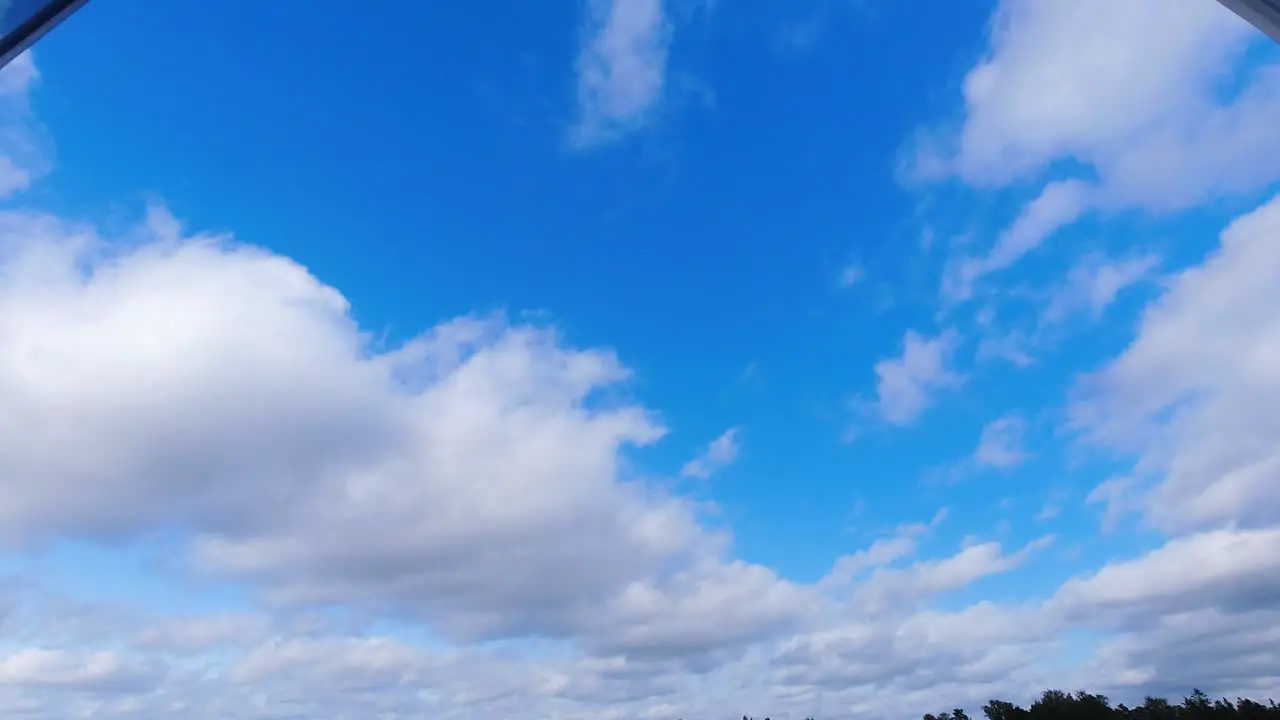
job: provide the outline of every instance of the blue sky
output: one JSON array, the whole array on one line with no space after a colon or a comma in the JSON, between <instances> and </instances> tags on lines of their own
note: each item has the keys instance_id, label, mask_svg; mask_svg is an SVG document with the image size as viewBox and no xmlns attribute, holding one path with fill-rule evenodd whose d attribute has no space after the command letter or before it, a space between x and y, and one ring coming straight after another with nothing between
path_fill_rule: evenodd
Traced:
<instances>
[{"instance_id":1,"label":"blue sky","mask_svg":"<svg viewBox=\"0 0 1280 720\"><path fill-rule=\"evenodd\" d=\"M627 0L540 4L378 4L355 17L343 3L130 3L96 0L6 70L0 83L0 429L0 703L55 718L85 708L104 716L257 718L292 712L320 718L527 714L542 717L847 717L935 711L1054 686L1085 686L1124 699L1191 689L1264 698L1280 690L1277 655L1280 441L1280 279L1280 50L1212 0L1187 0L1151 19L1170 0L949 2L924 19L908 3L820 0L793 3ZM1211 628L1218 643L1189 639L1190 628Z\"/></svg>"}]
</instances>

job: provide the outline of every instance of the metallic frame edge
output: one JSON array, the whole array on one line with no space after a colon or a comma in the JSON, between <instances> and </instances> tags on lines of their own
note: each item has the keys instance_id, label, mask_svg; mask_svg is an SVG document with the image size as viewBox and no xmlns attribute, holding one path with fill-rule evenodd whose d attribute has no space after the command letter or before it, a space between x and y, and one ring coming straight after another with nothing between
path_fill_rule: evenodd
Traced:
<instances>
[{"instance_id":1,"label":"metallic frame edge","mask_svg":"<svg viewBox=\"0 0 1280 720\"><path fill-rule=\"evenodd\" d=\"M1280 0L1218 0L1221 4L1280 44Z\"/></svg>"},{"instance_id":2,"label":"metallic frame edge","mask_svg":"<svg viewBox=\"0 0 1280 720\"><path fill-rule=\"evenodd\" d=\"M38 11L0 41L0 68L4 67L48 32L89 1L87 0L51 0Z\"/></svg>"}]
</instances>

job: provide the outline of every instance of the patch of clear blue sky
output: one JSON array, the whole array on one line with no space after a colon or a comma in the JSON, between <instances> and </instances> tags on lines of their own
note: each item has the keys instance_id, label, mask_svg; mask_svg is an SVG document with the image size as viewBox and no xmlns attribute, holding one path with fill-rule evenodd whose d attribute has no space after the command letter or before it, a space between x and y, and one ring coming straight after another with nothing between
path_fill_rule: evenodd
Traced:
<instances>
[{"instance_id":1,"label":"patch of clear blue sky","mask_svg":"<svg viewBox=\"0 0 1280 720\"><path fill-rule=\"evenodd\" d=\"M546 310L574 345L613 347L637 375L634 393L663 416L673 432L658 448L638 454L648 471L672 473L702 445L730 426L743 426L744 453L738 463L707 483L681 487L720 504L741 556L805 581L818 577L836 556L866 544L869 532L931 517L942 504L953 512L927 547L948 553L971 532L1017 544L1050 530L1070 537L1093 536L1097 520L1079 502L1108 467L1068 472L1054 424L1071 377L1120 349L1129 333L1124 322L1047 361L1033 373L986 367L906 430L874 431L844 445L849 397L872 394L874 362L898 352L904 329L934 331L940 254L921 254L919 197L893 180L900 149L918 123L956 112L958 80L981 51L992 2L934 3L923 22L910 2L726 2L680 26L672 50L669 101L653 129L587 154L568 152L564 141L574 108L573 71L581 23L579 2L235 2L179 4L158 0L96 0L39 45L35 110L59 149L57 169L26 199L67 215L126 222L150 196L162 198L192 229L224 229L295 259L348 296L363 327L401 339L454 316L479 309ZM1010 473L976 475L954 486L920 486L923 473L970 453L983 423L1012 410L1031 418L1033 463ZM986 238L1013 214L1013 199L941 198L957 206L952 233L981 227ZM780 49L785 30L812 21L826 29L807 50ZM1031 519L1058 486L1068 491L1062 517L1041 525ZM1103 552L1083 550L1061 570L1048 570L1052 549L1037 562L1046 580L1098 560ZM866 281L845 292L835 290L841 269L851 258L866 266ZM1068 254L1049 252L1027 278L1045 277ZM1092 242L1087 224L1068 239ZM683 89L710 87L712 98ZM60 565L72 574L74 553Z\"/></svg>"}]
</instances>

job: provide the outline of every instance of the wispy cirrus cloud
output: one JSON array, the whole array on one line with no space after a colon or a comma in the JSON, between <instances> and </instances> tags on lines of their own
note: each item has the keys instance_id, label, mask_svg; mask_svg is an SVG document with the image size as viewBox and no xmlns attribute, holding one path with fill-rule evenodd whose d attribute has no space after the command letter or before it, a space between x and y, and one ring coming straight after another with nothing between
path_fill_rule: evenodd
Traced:
<instances>
[{"instance_id":1,"label":"wispy cirrus cloud","mask_svg":"<svg viewBox=\"0 0 1280 720\"><path fill-rule=\"evenodd\" d=\"M712 441L701 451L697 455L682 466L680 473L682 477L702 479L706 479L719 470L734 462L738 457L741 451L741 428L735 427L727 430Z\"/></svg>"},{"instance_id":2,"label":"wispy cirrus cloud","mask_svg":"<svg viewBox=\"0 0 1280 720\"><path fill-rule=\"evenodd\" d=\"M838 279L838 285L840 289L848 289L862 282L866 279L866 267L860 262L855 260L849 262L841 269Z\"/></svg>"},{"instance_id":3,"label":"wispy cirrus cloud","mask_svg":"<svg viewBox=\"0 0 1280 720\"><path fill-rule=\"evenodd\" d=\"M973 294L975 285L985 276L1010 267L1037 248L1057 231L1077 220L1090 206L1093 187L1081 180L1064 180L1047 184L1037 196L1026 205L1012 224L998 235L994 245L985 256L964 258L953 261L947 268L943 280L942 295L945 301L958 302L968 300Z\"/></svg>"},{"instance_id":4,"label":"wispy cirrus cloud","mask_svg":"<svg viewBox=\"0 0 1280 720\"><path fill-rule=\"evenodd\" d=\"M28 188L32 182L51 168L47 150L43 145L30 111L30 91L41 75L29 50L15 58L0 71L0 198L9 197Z\"/></svg>"},{"instance_id":5,"label":"wispy cirrus cloud","mask_svg":"<svg viewBox=\"0 0 1280 720\"><path fill-rule=\"evenodd\" d=\"M1026 460L1028 456L1024 446L1024 437L1027 422L1018 416L1010 415L999 418L988 423L983 427L978 444L973 455L973 462L979 466L1000 469L1006 469L1014 467Z\"/></svg>"},{"instance_id":6,"label":"wispy cirrus cloud","mask_svg":"<svg viewBox=\"0 0 1280 720\"><path fill-rule=\"evenodd\" d=\"M667 87L667 67L673 28L665 9L664 0L589 0L583 31L583 39L577 63L577 117L569 137L576 147L587 148L606 143L642 127L650 121L662 103Z\"/></svg>"},{"instance_id":7,"label":"wispy cirrus cloud","mask_svg":"<svg viewBox=\"0 0 1280 720\"><path fill-rule=\"evenodd\" d=\"M1098 320L1106 309L1112 305L1124 290L1150 279L1161 263L1161 258L1152 252L1128 257L1110 258L1097 254L1088 255L1077 262L1068 272L1065 281L1052 295L1043 313L1043 320L1047 323L1056 323L1076 314L1082 314L1093 320Z\"/></svg>"}]
</instances>

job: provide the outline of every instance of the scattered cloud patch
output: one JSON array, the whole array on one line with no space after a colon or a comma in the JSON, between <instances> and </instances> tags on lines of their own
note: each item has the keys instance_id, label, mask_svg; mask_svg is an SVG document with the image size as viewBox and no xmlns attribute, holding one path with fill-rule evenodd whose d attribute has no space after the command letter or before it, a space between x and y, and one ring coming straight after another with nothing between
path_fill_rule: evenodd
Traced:
<instances>
[{"instance_id":1,"label":"scattered cloud patch","mask_svg":"<svg viewBox=\"0 0 1280 720\"><path fill-rule=\"evenodd\" d=\"M980 339L975 355L975 359L980 362L993 361L1003 361L1019 368L1028 368L1036 364L1036 359L1033 339L1023 332L1017 330L996 334L990 334Z\"/></svg>"},{"instance_id":2,"label":"scattered cloud patch","mask_svg":"<svg viewBox=\"0 0 1280 720\"><path fill-rule=\"evenodd\" d=\"M1051 298L1043 314L1043 320L1048 323L1057 323L1077 313L1084 313L1093 321L1100 319L1105 310L1115 301L1121 292L1128 288L1151 278L1161 261L1154 253L1119 259L1110 259L1095 253L1085 257L1074 265L1068 273L1065 281Z\"/></svg>"},{"instance_id":3,"label":"scattered cloud patch","mask_svg":"<svg viewBox=\"0 0 1280 720\"><path fill-rule=\"evenodd\" d=\"M1137 492L1137 486L1133 477L1121 476L1107 479L1092 489L1086 498L1086 503L1090 505L1099 505L1103 506L1102 527L1105 532L1113 531L1126 514L1142 509Z\"/></svg>"},{"instance_id":4,"label":"scattered cloud patch","mask_svg":"<svg viewBox=\"0 0 1280 720\"><path fill-rule=\"evenodd\" d=\"M1087 183L1077 180L1065 180L1047 184L1037 197L1027 204L1013 223L996 238L995 245L985 257L959 259L949 265L944 276L942 291L943 299L952 302L963 302L973 295L975 285L986 275L1008 268L1037 247L1057 231L1075 221L1088 209L1092 187Z\"/></svg>"},{"instance_id":5,"label":"scattered cloud patch","mask_svg":"<svg viewBox=\"0 0 1280 720\"><path fill-rule=\"evenodd\" d=\"M48 150L43 142L30 110L30 92L40 76L31 51L20 54L0 71L0 163L0 199L7 198L28 188L32 182L49 171L51 164Z\"/></svg>"},{"instance_id":6,"label":"scattered cloud patch","mask_svg":"<svg viewBox=\"0 0 1280 720\"><path fill-rule=\"evenodd\" d=\"M1029 556L1053 542L1051 535L1035 539L1013 553L1005 553L998 541L971 544L959 550L956 554L946 558L919 562L905 568L881 568L872 573L866 582L855 590L852 600L854 606L863 612L874 614L920 608L920 603L926 599L942 593L963 588L984 577L1009 571L1021 565Z\"/></svg>"},{"instance_id":7,"label":"scattered cloud patch","mask_svg":"<svg viewBox=\"0 0 1280 720\"><path fill-rule=\"evenodd\" d=\"M929 522L905 523L896 527L886 535L877 539L868 547L838 559L820 584L829 589L849 586L866 572L912 556L916 553L920 539L944 521L949 513L945 507L938 510Z\"/></svg>"},{"instance_id":8,"label":"scattered cloud patch","mask_svg":"<svg viewBox=\"0 0 1280 720\"><path fill-rule=\"evenodd\" d=\"M926 337L914 331L907 331L903 341L901 355L879 361L874 368L877 379L876 404L882 418L891 425L907 425L914 421L931 403L936 392L959 385L962 378L949 368L952 355L959 342L959 335L949 330L933 337Z\"/></svg>"},{"instance_id":9,"label":"scattered cloud patch","mask_svg":"<svg viewBox=\"0 0 1280 720\"><path fill-rule=\"evenodd\" d=\"M864 280L866 276L865 268L859 263L855 261L845 266L841 271L839 276L838 283L841 289L848 289L858 284Z\"/></svg>"},{"instance_id":10,"label":"scattered cloud patch","mask_svg":"<svg viewBox=\"0 0 1280 720\"><path fill-rule=\"evenodd\" d=\"M978 466L999 469L1007 469L1015 467L1027 459L1027 454L1023 447L1026 428L1026 421L1016 416L1007 416L989 422L983 427L978 445L974 452L973 460Z\"/></svg>"},{"instance_id":11,"label":"scattered cloud patch","mask_svg":"<svg viewBox=\"0 0 1280 720\"><path fill-rule=\"evenodd\" d=\"M650 121L663 99L666 88L668 57L673 30L662 0L589 0L577 70L577 120L571 132L571 140L577 146L586 148L606 143L642 127Z\"/></svg>"},{"instance_id":12,"label":"scattered cloud patch","mask_svg":"<svg viewBox=\"0 0 1280 720\"><path fill-rule=\"evenodd\" d=\"M739 456L741 449L741 428L735 427L726 431L715 439L694 458L688 461L681 469L680 476L689 478L706 479L719 470L733 463Z\"/></svg>"},{"instance_id":13,"label":"scattered cloud patch","mask_svg":"<svg viewBox=\"0 0 1280 720\"><path fill-rule=\"evenodd\" d=\"M775 43L779 51L785 55L801 55L812 51L829 32L831 21L829 8L825 3L819 5L808 13L794 20L782 24L775 33Z\"/></svg>"}]
</instances>

